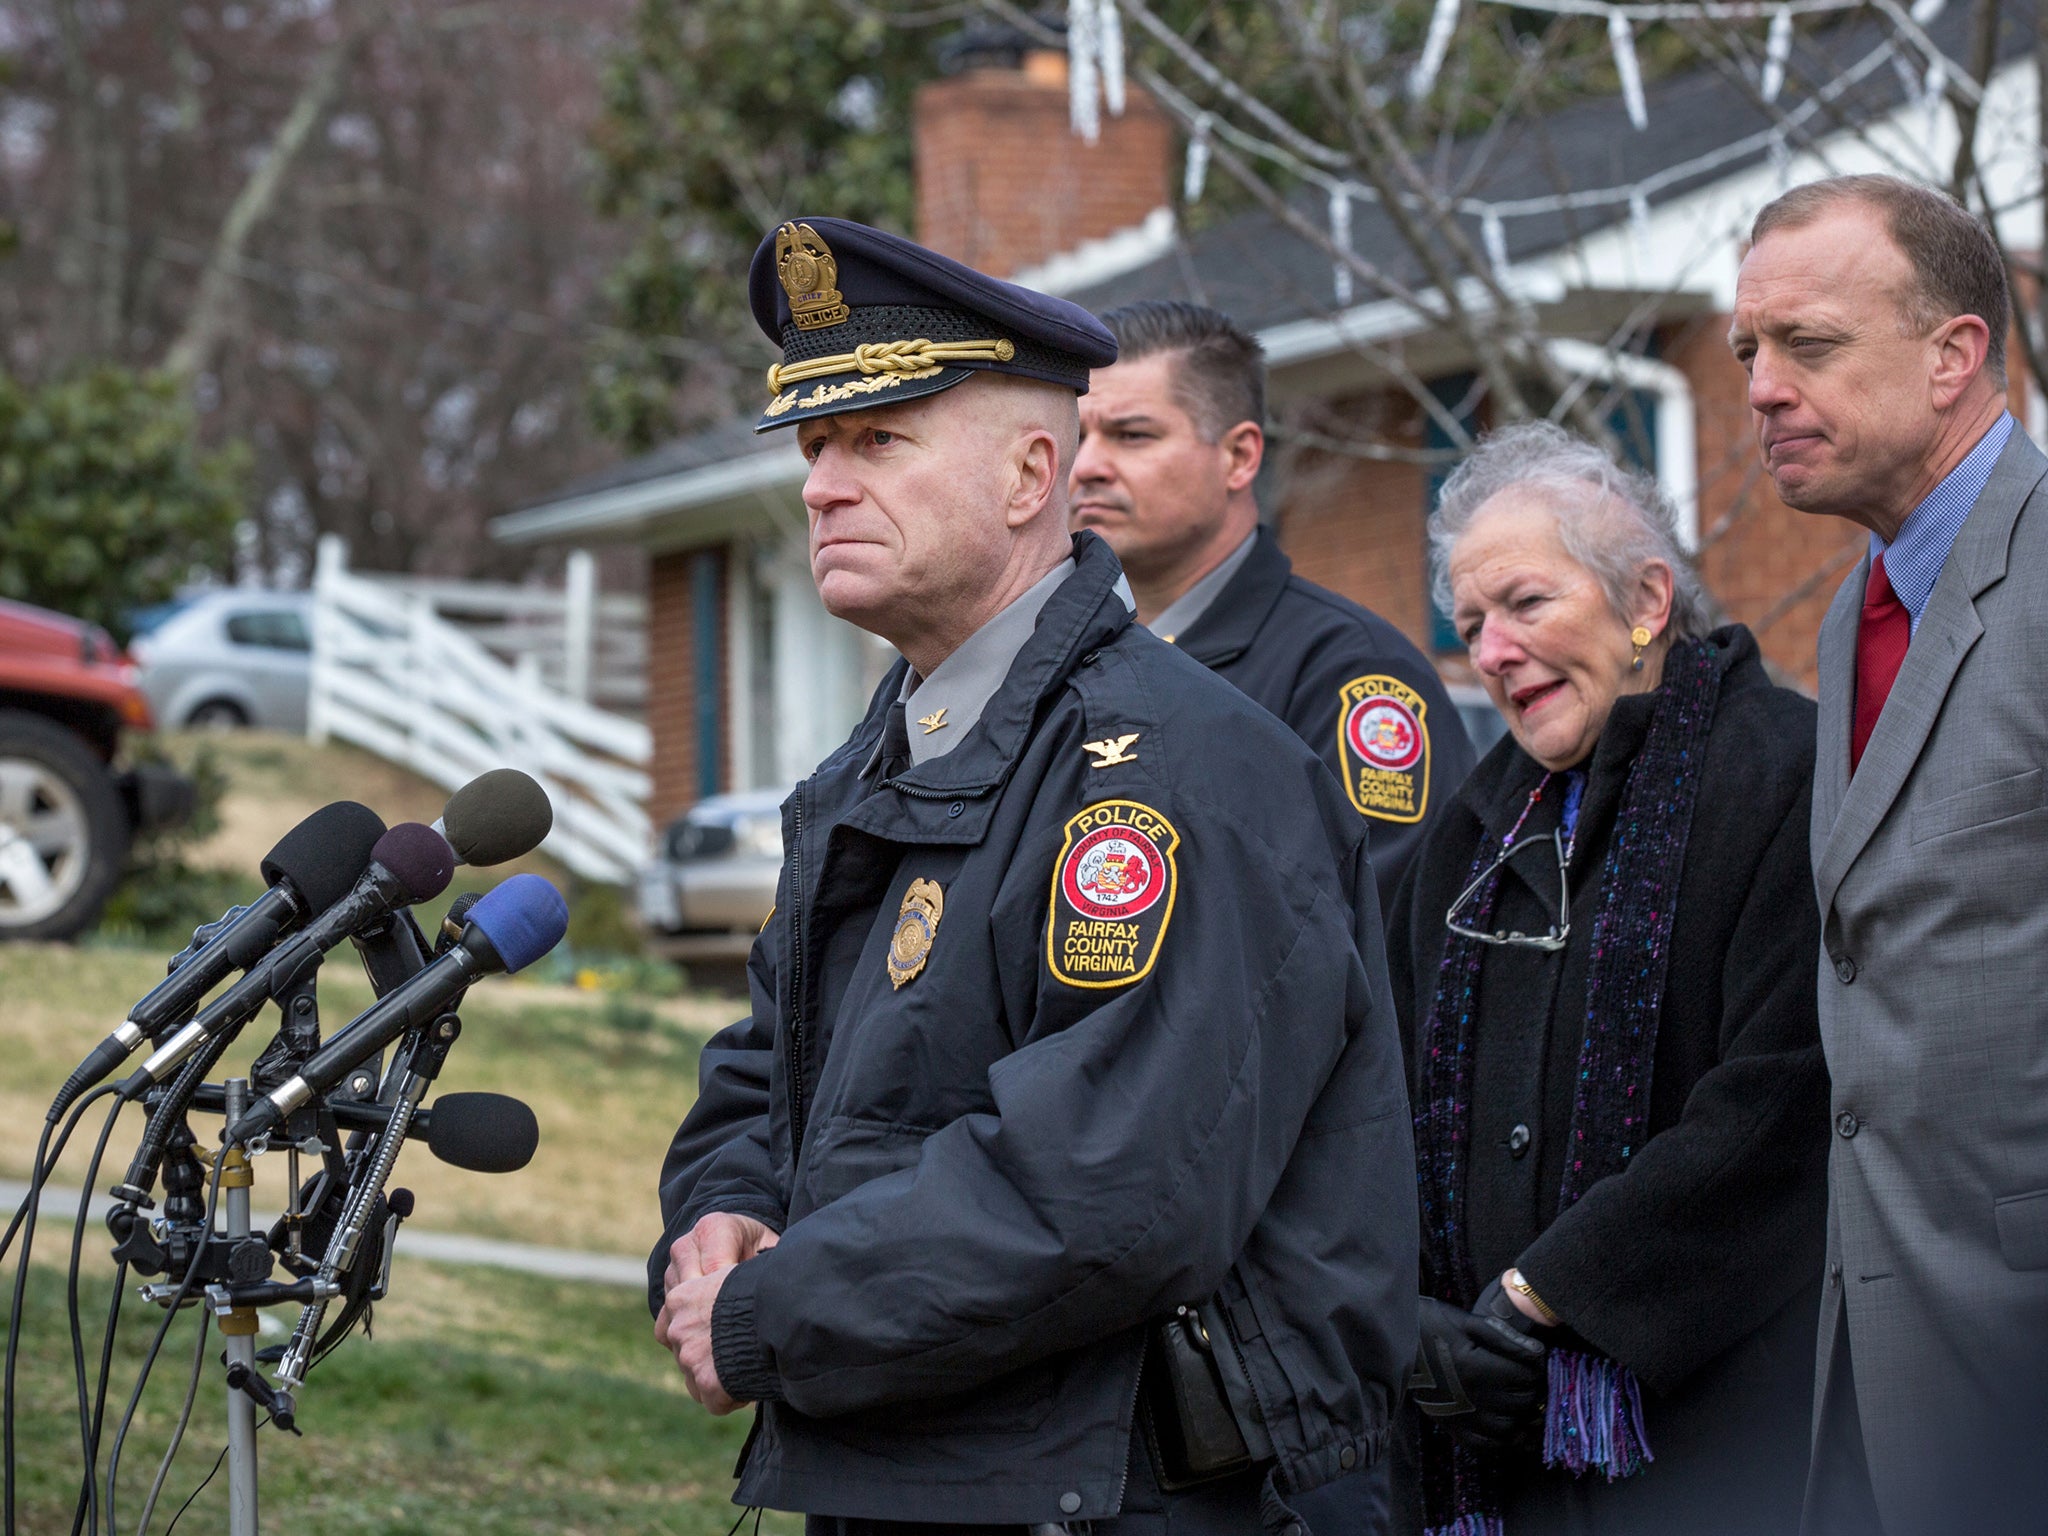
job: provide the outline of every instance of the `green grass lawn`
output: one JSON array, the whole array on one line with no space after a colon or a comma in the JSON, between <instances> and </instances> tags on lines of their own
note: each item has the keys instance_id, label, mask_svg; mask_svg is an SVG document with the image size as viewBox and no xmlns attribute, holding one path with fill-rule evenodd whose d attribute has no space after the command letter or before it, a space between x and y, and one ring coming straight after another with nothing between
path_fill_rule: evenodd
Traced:
<instances>
[{"instance_id":1,"label":"green grass lawn","mask_svg":"<svg viewBox=\"0 0 2048 1536\"><path fill-rule=\"evenodd\" d=\"M651 1329L637 1298L621 1291L472 1268L409 1265L400 1259L390 1302L377 1307L373 1338L352 1337L312 1373L300 1402L301 1439L266 1428L258 1436L263 1527L307 1536L520 1533L720 1536L733 1522L730 1472L748 1424L746 1415L713 1420L683 1395L673 1370L650 1341ZM37 1262L23 1334L22 1396L17 1424L20 1528L27 1535L69 1531L82 1467L60 1271ZM116 1499L121 1531L133 1530L190 1378L195 1321L188 1312L171 1332L123 1451ZM159 1533L212 1469L226 1442L218 1335L210 1335L193 1418L150 1527ZM124 1317L107 1440L160 1314L134 1302ZM225 1469L199 1492L177 1530L205 1536L228 1529ZM88 1352L95 1348L110 1272L102 1262L85 1288ZM763 1529L795 1531L793 1518L769 1516Z\"/></svg>"},{"instance_id":2,"label":"green grass lawn","mask_svg":"<svg viewBox=\"0 0 2048 1536\"><path fill-rule=\"evenodd\" d=\"M401 1257L369 1338L352 1338L313 1373L301 1402L302 1440L265 1430L260 1437L265 1528L309 1536L349 1533L723 1533L733 1520L730 1474L748 1419L712 1420L684 1396L637 1292ZM407 1150L393 1180L419 1194L414 1226L625 1254L643 1254L657 1229L653 1187L662 1150L693 1093L697 1048L734 1010L729 1000L641 998L522 984L517 978L488 980L472 993L442 1087L512 1092L534 1104L542 1125L542 1148L526 1171L490 1178L438 1165L422 1148ZM24 1178L46 1104L65 1074L162 974L162 957L119 947L0 946L0 1176ZM22 1397L17 1424L23 1536L68 1532L81 1467L61 1270L70 1224L45 1207L22 1332ZM188 1380L195 1324L188 1313L173 1331L122 1459L120 1528L132 1532ZM218 1337L210 1338L193 1421L150 1528L160 1534L226 1444ZM321 987L323 1026L331 1034L372 996L346 948L335 956ZM117 1415L160 1313L130 1300L113 1376ZM103 1230L87 1239L86 1347L96 1347L110 1273ZM227 1530L224 1472L198 1498L176 1529L200 1536ZM282 1203L282 1156L257 1159L257 1205ZM117 1177L141 1128L132 1110L109 1143ZM223 1071L239 1069L271 1033L267 1018L231 1053ZM84 1178L83 1147L73 1148L55 1178L74 1187ZM796 1522L770 1516L765 1529L795 1531ZM0 1278L11 1286L17 1257L10 1254ZM195 1117L202 1142L219 1126Z\"/></svg>"}]
</instances>

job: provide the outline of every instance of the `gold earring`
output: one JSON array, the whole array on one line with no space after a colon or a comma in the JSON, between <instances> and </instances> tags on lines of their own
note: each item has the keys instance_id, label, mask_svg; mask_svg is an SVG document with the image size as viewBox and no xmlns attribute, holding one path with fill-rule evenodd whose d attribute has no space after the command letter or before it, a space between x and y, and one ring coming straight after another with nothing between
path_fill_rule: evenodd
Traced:
<instances>
[{"instance_id":1,"label":"gold earring","mask_svg":"<svg viewBox=\"0 0 2048 1536\"><path fill-rule=\"evenodd\" d=\"M1632 630L1630 638L1634 649L1631 665L1633 671L1639 672L1643 669L1644 650L1652 641L1654 637L1650 629L1645 626L1639 625Z\"/></svg>"}]
</instances>

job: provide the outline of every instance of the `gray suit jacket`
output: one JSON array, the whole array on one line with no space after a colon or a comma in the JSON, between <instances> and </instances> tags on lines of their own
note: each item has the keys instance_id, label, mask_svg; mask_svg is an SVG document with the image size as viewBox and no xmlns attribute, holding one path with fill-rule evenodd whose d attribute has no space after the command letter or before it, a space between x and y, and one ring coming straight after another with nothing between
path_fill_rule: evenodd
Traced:
<instances>
[{"instance_id":1,"label":"gray suit jacket","mask_svg":"<svg viewBox=\"0 0 2048 1536\"><path fill-rule=\"evenodd\" d=\"M1820 707L1811 853L1823 925L1818 1014L1832 1081L1829 1246L1815 1404L1825 1404L1840 1309L1846 1306L1853 1378L1874 1491L1889 1535L2042 1528L2048 1506L2048 900L2048 458L2016 431L1955 543L1853 781L1848 762L1857 636L1867 560L1839 591L1819 637Z\"/></svg>"}]
</instances>

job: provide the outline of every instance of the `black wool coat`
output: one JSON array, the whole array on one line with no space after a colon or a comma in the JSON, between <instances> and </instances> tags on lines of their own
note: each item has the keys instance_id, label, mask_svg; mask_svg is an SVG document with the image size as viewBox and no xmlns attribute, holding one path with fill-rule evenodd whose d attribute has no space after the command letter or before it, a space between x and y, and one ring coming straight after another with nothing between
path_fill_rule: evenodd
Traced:
<instances>
[{"instance_id":1,"label":"black wool coat","mask_svg":"<svg viewBox=\"0 0 2048 1536\"><path fill-rule=\"evenodd\" d=\"M1572 934L1563 953L1490 946L1483 957L1473 1047L1471 1150L1464 1213L1475 1271L1482 1281L1515 1264L1565 1323L1568 1343L1622 1361L1641 1381L1653 1466L1620 1483L1543 1469L1533 1452L1505 1463L1507 1536L1563 1532L1764 1536L1795 1531L1808 1457L1813 1358L1825 1235L1828 1085L1817 1025L1814 975L1819 933L1807 846L1816 715L1811 701L1768 682L1752 635L1733 625L1710 636L1722 676L1681 881L1649 1093L1649 1133L1622 1173L1602 1180L1559 1214L1601 879L1628 770L1649 727L1654 694L1618 699L1592 756L1569 875ZM1508 736L1478 766L1437 822L1398 898L1389 936L1390 968L1414 1095L1418 1037L1429 1012L1446 938L1445 913L1468 882L1481 847L1493 854L1544 773ZM1517 856L1502 882L1492 928L1541 933L1556 915L1558 865L1547 847ZM1522 836L1557 826L1561 781L1553 780ZM1395 1519L1419 1529L1410 1457Z\"/></svg>"}]
</instances>

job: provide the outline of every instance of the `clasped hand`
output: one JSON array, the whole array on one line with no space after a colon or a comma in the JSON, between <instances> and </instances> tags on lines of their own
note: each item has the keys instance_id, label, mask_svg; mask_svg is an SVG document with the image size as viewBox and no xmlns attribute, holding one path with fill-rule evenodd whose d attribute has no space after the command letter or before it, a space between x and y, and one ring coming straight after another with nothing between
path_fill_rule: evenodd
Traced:
<instances>
[{"instance_id":1,"label":"clasped hand","mask_svg":"<svg viewBox=\"0 0 2048 1536\"><path fill-rule=\"evenodd\" d=\"M676 1358L690 1396L714 1414L723 1415L745 1406L727 1393L717 1375L711 1341L711 1315L719 1292L733 1267L777 1245L778 1234L757 1219L717 1211L704 1217L672 1244L664 1281L664 1301L655 1323L655 1339Z\"/></svg>"},{"instance_id":2,"label":"clasped hand","mask_svg":"<svg viewBox=\"0 0 2048 1536\"><path fill-rule=\"evenodd\" d=\"M1537 1335L1542 1327L1513 1306L1498 1278L1482 1292L1471 1312L1429 1297L1420 1298L1420 1345L1409 1387L1411 1400L1421 1412L1439 1420L1466 1449L1493 1454L1529 1443L1541 1425L1547 1386L1547 1346Z\"/></svg>"}]
</instances>

